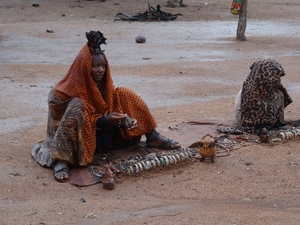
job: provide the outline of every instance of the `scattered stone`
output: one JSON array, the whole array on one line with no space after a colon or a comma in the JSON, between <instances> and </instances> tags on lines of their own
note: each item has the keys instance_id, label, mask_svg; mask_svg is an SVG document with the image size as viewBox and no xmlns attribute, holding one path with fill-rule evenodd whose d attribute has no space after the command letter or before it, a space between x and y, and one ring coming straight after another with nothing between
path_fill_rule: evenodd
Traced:
<instances>
[{"instance_id":1,"label":"scattered stone","mask_svg":"<svg viewBox=\"0 0 300 225\"><path fill-rule=\"evenodd\" d=\"M13 178L17 176L22 176L18 173L10 172L8 176L11 178Z\"/></svg>"},{"instance_id":2,"label":"scattered stone","mask_svg":"<svg viewBox=\"0 0 300 225\"><path fill-rule=\"evenodd\" d=\"M289 162L289 165L293 166L297 166L297 163L293 162Z\"/></svg>"},{"instance_id":3,"label":"scattered stone","mask_svg":"<svg viewBox=\"0 0 300 225\"><path fill-rule=\"evenodd\" d=\"M145 43L146 39L143 35L139 35L135 37L135 41L138 43Z\"/></svg>"},{"instance_id":4,"label":"scattered stone","mask_svg":"<svg viewBox=\"0 0 300 225\"><path fill-rule=\"evenodd\" d=\"M37 3L33 3L32 6L35 7L39 7L39 4Z\"/></svg>"},{"instance_id":5,"label":"scattered stone","mask_svg":"<svg viewBox=\"0 0 300 225\"><path fill-rule=\"evenodd\" d=\"M177 0L175 4L173 1L167 1L165 5L165 7L170 7L175 8L176 7L176 3L178 3L178 2Z\"/></svg>"},{"instance_id":6,"label":"scattered stone","mask_svg":"<svg viewBox=\"0 0 300 225\"><path fill-rule=\"evenodd\" d=\"M283 140L280 138L274 138L270 141L275 142L281 142Z\"/></svg>"},{"instance_id":7,"label":"scattered stone","mask_svg":"<svg viewBox=\"0 0 300 225\"><path fill-rule=\"evenodd\" d=\"M65 14L60 15L63 17L65 17Z\"/></svg>"},{"instance_id":8,"label":"scattered stone","mask_svg":"<svg viewBox=\"0 0 300 225\"><path fill-rule=\"evenodd\" d=\"M187 7L185 6L187 5L183 4L183 0L167 0L164 6L167 7L175 8L176 7Z\"/></svg>"},{"instance_id":9,"label":"scattered stone","mask_svg":"<svg viewBox=\"0 0 300 225\"><path fill-rule=\"evenodd\" d=\"M47 29L47 33L54 33L54 31L50 29Z\"/></svg>"},{"instance_id":10,"label":"scattered stone","mask_svg":"<svg viewBox=\"0 0 300 225\"><path fill-rule=\"evenodd\" d=\"M276 203L272 205L271 208L277 208L277 204Z\"/></svg>"}]
</instances>

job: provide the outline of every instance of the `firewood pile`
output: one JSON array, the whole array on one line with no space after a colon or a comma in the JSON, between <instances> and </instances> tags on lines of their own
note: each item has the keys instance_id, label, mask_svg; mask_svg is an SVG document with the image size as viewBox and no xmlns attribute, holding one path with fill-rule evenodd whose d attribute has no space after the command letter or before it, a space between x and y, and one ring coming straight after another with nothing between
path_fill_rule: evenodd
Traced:
<instances>
[{"instance_id":1,"label":"firewood pile","mask_svg":"<svg viewBox=\"0 0 300 225\"><path fill-rule=\"evenodd\" d=\"M154 6L153 8L148 2L148 10L147 10L143 13L138 13L134 15L129 15L125 13L119 12L116 16L120 17L119 19L115 19L115 21L121 20L126 21L168 21L175 20L178 16L182 16L183 15L179 13L177 14L173 14L165 12L161 10L161 6L158 4L155 10Z\"/></svg>"}]
</instances>

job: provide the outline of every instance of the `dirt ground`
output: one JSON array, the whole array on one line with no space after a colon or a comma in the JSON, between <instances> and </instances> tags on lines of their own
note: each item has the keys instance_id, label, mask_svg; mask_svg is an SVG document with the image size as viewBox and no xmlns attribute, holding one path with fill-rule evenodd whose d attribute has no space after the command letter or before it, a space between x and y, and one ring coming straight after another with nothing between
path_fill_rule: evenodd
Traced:
<instances>
[{"instance_id":1,"label":"dirt ground","mask_svg":"<svg viewBox=\"0 0 300 225\"><path fill-rule=\"evenodd\" d=\"M108 40L104 48L110 63L115 86L126 86L139 93L149 106L159 125L158 130L163 133L170 126L180 122L210 120L234 120L233 109L235 97L249 72L250 65L258 59L270 57L282 64L288 74L281 80L295 101L285 110L286 120L300 119L299 79L300 41L300 7L299 0L269 0L249 1L246 35L248 41L240 42L235 40L238 17L229 13L231 1L227 0L197 0L183 0L187 7L181 8L164 7L165 1L149 0L151 6L161 5L163 11L183 14L174 21L166 22L136 22L114 21L118 12L133 14L146 11L148 1L140 0L114 1L36 0L40 7L32 7L33 0L1 0L0 5L0 127L0 157L0 224L11 224L226 224L230 225L261 224L299 224L300 216L300 155L298 139L275 144L259 144L232 151L228 157L218 157L215 163L197 161L155 171L151 171L116 180L116 188L112 191L104 190L100 184L82 188L56 182L51 169L43 168L36 164L29 153L35 143L45 138L47 119L47 96L50 88L64 76L80 49L86 43L85 32L91 30L100 30ZM145 44L135 44L135 36L143 34L147 39ZM184 148L190 144L183 138L179 138ZM54 33L46 33L47 28ZM199 133L199 139L205 134Z\"/></svg>"}]
</instances>

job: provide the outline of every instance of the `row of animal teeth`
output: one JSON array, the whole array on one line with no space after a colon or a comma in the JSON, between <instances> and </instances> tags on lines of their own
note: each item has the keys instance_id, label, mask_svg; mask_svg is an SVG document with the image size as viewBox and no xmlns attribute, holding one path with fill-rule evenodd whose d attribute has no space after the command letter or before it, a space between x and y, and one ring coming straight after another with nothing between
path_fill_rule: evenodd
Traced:
<instances>
[{"instance_id":1,"label":"row of animal teeth","mask_svg":"<svg viewBox=\"0 0 300 225\"><path fill-rule=\"evenodd\" d=\"M295 129L293 130L280 132L279 135L283 141L285 139L290 139L299 135L300 135L300 129Z\"/></svg>"},{"instance_id":2,"label":"row of animal teeth","mask_svg":"<svg viewBox=\"0 0 300 225\"><path fill-rule=\"evenodd\" d=\"M149 169L161 166L167 166L171 164L175 164L175 163L189 159L190 157L187 153L183 152L182 152L174 154L162 156L160 157L151 157L151 159L149 159L143 160L127 167L127 172L130 174L142 172L144 170L149 170Z\"/></svg>"}]
</instances>

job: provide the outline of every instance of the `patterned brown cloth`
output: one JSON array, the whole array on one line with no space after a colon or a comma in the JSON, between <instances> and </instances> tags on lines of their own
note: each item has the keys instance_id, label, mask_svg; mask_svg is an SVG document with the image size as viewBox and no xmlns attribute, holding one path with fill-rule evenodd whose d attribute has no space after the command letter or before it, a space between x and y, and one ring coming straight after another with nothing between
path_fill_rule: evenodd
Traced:
<instances>
[{"instance_id":1,"label":"patterned brown cloth","mask_svg":"<svg viewBox=\"0 0 300 225\"><path fill-rule=\"evenodd\" d=\"M131 131L120 130L123 139L131 139L138 136L141 136L153 130L157 125L146 104L136 93L124 87L115 88L111 77L109 64L105 55L104 56L107 64L106 73L106 86L104 99L91 76L92 57L87 43L81 50L74 61L65 77L58 83L54 89L50 91L48 100L49 108L47 132L47 137L45 141L36 144L32 150L32 155L37 162L43 166L51 166L57 161L64 161L71 165L77 165L84 166L89 164L93 159L96 148L96 122L99 118L112 112L126 113L129 117L137 119L138 123L138 127Z\"/></svg>"}]
</instances>

